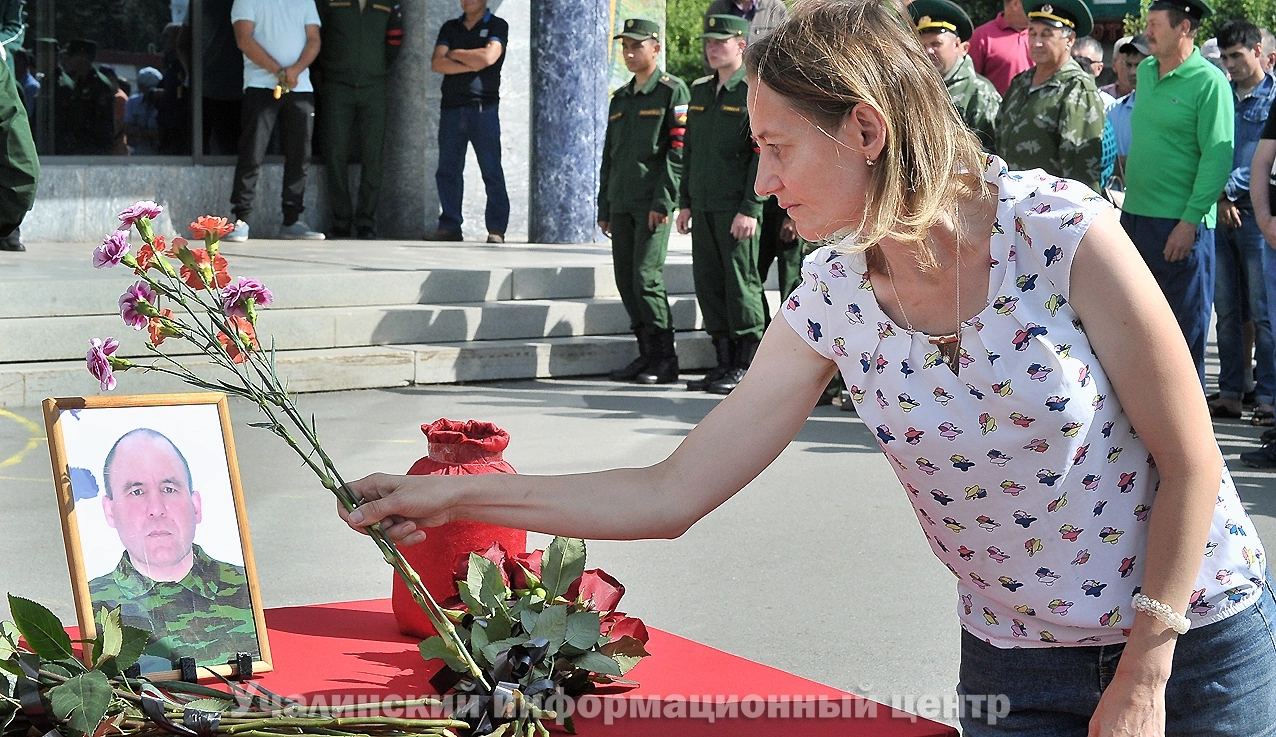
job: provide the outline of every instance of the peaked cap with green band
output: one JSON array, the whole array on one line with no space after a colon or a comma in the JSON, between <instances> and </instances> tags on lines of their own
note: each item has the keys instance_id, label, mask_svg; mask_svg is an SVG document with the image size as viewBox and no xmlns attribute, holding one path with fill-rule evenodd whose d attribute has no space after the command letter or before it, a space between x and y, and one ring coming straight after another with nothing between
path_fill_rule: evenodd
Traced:
<instances>
[{"instance_id":1,"label":"peaked cap with green band","mask_svg":"<svg viewBox=\"0 0 1276 737\"><path fill-rule=\"evenodd\" d=\"M661 36L659 24L654 21L638 18L624 20L623 30L612 39L626 38L640 41L649 39L659 40Z\"/></svg>"},{"instance_id":2,"label":"peaked cap with green band","mask_svg":"<svg viewBox=\"0 0 1276 737\"><path fill-rule=\"evenodd\" d=\"M954 33L962 41L968 41L973 33L973 23L961 7L948 0L915 0L908 7L909 14L919 33L947 32Z\"/></svg>"},{"instance_id":3,"label":"peaked cap with green band","mask_svg":"<svg viewBox=\"0 0 1276 737\"><path fill-rule=\"evenodd\" d=\"M1213 14L1215 9L1205 0L1156 0L1150 5L1149 10L1177 10L1194 18L1199 21Z\"/></svg>"},{"instance_id":4,"label":"peaked cap with green band","mask_svg":"<svg viewBox=\"0 0 1276 737\"><path fill-rule=\"evenodd\" d=\"M704 31L701 35L702 39L711 39L724 40L734 38L747 38L749 27L749 20L734 15L724 14L722 15L713 15L706 17L704 25Z\"/></svg>"},{"instance_id":5,"label":"peaked cap with green band","mask_svg":"<svg viewBox=\"0 0 1276 737\"><path fill-rule=\"evenodd\" d=\"M1093 17L1089 9L1082 0L1030 0L1023 4L1030 22L1040 22L1056 28L1066 28L1074 31L1077 37L1089 36L1093 28Z\"/></svg>"}]
</instances>

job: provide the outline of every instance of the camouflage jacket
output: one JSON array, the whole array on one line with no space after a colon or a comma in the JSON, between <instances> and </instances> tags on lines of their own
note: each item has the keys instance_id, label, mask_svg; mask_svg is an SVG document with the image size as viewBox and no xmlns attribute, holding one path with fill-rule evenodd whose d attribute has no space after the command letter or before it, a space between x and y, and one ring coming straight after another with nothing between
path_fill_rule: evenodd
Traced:
<instances>
[{"instance_id":1,"label":"camouflage jacket","mask_svg":"<svg viewBox=\"0 0 1276 737\"><path fill-rule=\"evenodd\" d=\"M151 638L142 663L144 672L177 668L181 657L195 657L197 664L224 664L240 651L260 655L248 584L244 568L210 558L198 545L193 545L194 564L186 577L179 582L156 582L138 572L126 551L114 570L88 582L93 609L122 607L123 623L153 632Z\"/></svg>"},{"instance_id":2,"label":"camouflage jacket","mask_svg":"<svg viewBox=\"0 0 1276 737\"><path fill-rule=\"evenodd\" d=\"M1079 181L1098 191L1102 167L1102 142L1104 127L1104 112L1093 77L1082 69L1076 61L1070 59L1040 87L1032 88L1034 69L1025 70L1013 79L1004 96L996 128L997 153L1011 170L1043 169L1049 174Z\"/></svg>"},{"instance_id":3,"label":"camouflage jacket","mask_svg":"<svg viewBox=\"0 0 1276 737\"><path fill-rule=\"evenodd\" d=\"M1002 99L990 81L976 73L972 62L969 56L963 56L944 78L944 82L953 101L967 127L977 135L985 150L992 151L995 146L995 128Z\"/></svg>"}]
</instances>

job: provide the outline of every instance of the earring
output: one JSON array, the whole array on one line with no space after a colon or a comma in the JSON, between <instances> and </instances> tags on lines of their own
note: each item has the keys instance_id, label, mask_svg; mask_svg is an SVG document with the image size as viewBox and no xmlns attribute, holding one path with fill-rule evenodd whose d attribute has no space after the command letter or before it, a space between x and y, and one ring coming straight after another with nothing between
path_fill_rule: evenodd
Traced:
<instances>
[{"instance_id":1,"label":"earring","mask_svg":"<svg viewBox=\"0 0 1276 737\"><path fill-rule=\"evenodd\" d=\"M866 165L870 167L874 166L875 165L875 161L873 159L866 157Z\"/></svg>"}]
</instances>

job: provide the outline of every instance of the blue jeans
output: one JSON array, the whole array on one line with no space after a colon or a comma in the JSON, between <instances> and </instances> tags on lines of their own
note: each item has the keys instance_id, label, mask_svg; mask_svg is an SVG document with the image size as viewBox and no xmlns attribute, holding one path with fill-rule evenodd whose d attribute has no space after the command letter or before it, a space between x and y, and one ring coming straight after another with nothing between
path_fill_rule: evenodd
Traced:
<instances>
[{"instance_id":1,"label":"blue jeans","mask_svg":"<svg viewBox=\"0 0 1276 737\"><path fill-rule=\"evenodd\" d=\"M508 226L510 206L501 163L500 128L497 103L441 109L438 135L439 153L436 181L442 213L437 227L441 230L460 232L462 223L463 177L467 145L473 145L486 190L485 224L488 232L504 234Z\"/></svg>"},{"instance_id":2,"label":"blue jeans","mask_svg":"<svg viewBox=\"0 0 1276 737\"><path fill-rule=\"evenodd\" d=\"M1258 602L1217 623L1194 628L1179 637L1174 652L1172 672L1166 688L1166 736L1270 737L1276 734L1276 605L1270 576ZM962 717L963 737L1085 737L1091 717L1116 670L1124 645L1007 649L996 648L962 630L959 694L1006 695L1010 713L993 721L968 715Z\"/></svg>"},{"instance_id":3,"label":"blue jeans","mask_svg":"<svg viewBox=\"0 0 1276 737\"><path fill-rule=\"evenodd\" d=\"M1220 397L1228 399L1240 399L1244 392L1244 376L1249 357L1245 352L1242 336L1242 324L1246 318L1253 319L1255 331L1255 364L1256 400L1262 404L1271 404L1276 390L1276 354L1268 311L1267 287L1264 272L1266 244L1256 222L1252 209L1241 209L1241 228L1233 228L1220 225L1216 232L1216 278L1214 304L1217 317L1217 336L1220 365L1219 383Z\"/></svg>"},{"instance_id":4,"label":"blue jeans","mask_svg":"<svg viewBox=\"0 0 1276 737\"><path fill-rule=\"evenodd\" d=\"M1186 259L1171 263L1164 259L1163 252L1170 233L1180 221L1176 219L1150 217L1123 213L1120 222L1154 276L1177 319L1196 367L1203 391L1205 384L1205 357L1207 337L1214 300L1215 270L1214 230L1205 226L1204 221L1197 226L1194 244Z\"/></svg>"}]
</instances>

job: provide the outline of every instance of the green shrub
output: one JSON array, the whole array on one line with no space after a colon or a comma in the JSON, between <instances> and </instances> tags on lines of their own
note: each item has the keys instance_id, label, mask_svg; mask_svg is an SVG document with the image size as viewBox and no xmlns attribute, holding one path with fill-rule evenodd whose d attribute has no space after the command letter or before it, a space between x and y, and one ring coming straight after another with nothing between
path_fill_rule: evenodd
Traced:
<instances>
[{"instance_id":1,"label":"green shrub","mask_svg":"<svg viewBox=\"0 0 1276 737\"><path fill-rule=\"evenodd\" d=\"M704 75L702 42L699 37L703 29L703 18L711 0L666 0L666 69L669 73L679 77L689 84L693 80Z\"/></svg>"}]
</instances>

